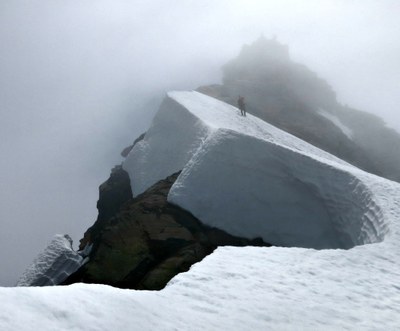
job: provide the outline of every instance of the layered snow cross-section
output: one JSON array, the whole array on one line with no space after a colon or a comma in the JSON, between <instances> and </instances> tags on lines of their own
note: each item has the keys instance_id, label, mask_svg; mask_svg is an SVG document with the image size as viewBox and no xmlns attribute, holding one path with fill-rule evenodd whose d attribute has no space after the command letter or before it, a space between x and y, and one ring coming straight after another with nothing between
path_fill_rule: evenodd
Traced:
<instances>
[{"instance_id":1,"label":"layered snow cross-section","mask_svg":"<svg viewBox=\"0 0 400 331\"><path fill-rule=\"evenodd\" d=\"M85 258L89 253L91 247L88 246L85 250L77 252L72 249L72 239L67 235L55 235L53 239L43 252L39 255L27 269L18 281L16 286L45 286L58 285L85 263Z\"/></svg>"},{"instance_id":2,"label":"layered snow cross-section","mask_svg":"<svg viewBox=\"0 0 400 331\"><path fill-rule=\"evenodd\" d=\"M371 189L362 179L365 173L345 162L251 115L241 117L237 108L197 92L169 92L144 139L132 149L123 166L130 176L133 194L138 195L158 181L177 171L183 170L169 193L168 200L191 212L204 223L224 230L234 235L250 238L261 237L272 245L317 248L349 248L358 245L382 241L388 231L388 222Z\"/></svg>"}]
</instances>

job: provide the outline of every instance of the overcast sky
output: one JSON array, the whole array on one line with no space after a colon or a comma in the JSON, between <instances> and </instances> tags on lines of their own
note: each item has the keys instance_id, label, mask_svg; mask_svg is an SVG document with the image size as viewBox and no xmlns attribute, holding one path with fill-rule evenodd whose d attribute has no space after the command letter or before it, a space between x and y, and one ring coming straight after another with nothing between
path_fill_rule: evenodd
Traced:
<instances>
[{"instance_id":1,"label":"overcast sky","mask_svg":"<svg viewBox=\"0 0 400 331\"><path fill-rule=\"evenodd\" d=\"M0 285L12 285L24 269L56 233L70 233L76 244L97 216L96 206L98 187L108 176L112 166L121 162L119 152L145 130L156 109L162 91L170 89L193 89L199 85L219 82L221 77L220 67L229 59L236 56L244 43L251 43L262 33L267 37L277 36L279 41L289 45L292 59L308 66L331 84L341 102L382 116L390 126L400 129L397 109L400 102L400 2L396 0L311 0L303 1L195 0L142 0L15 0L0 2L0 261Z\"/></svg>"}]
</instances>

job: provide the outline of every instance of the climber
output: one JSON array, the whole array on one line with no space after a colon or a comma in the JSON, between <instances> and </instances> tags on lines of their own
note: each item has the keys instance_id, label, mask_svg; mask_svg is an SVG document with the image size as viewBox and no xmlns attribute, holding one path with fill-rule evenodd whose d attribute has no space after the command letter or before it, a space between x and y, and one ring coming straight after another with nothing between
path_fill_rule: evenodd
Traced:
<instances>
[{"instance_id":1,"label":"climber","mask_svg":"<svg viewBox=\"0 0 400 331\"><path fill-rule=\"evenodd\" d=\"M238 106L241 112L242 117L243 116L246 116L246 109L245 105L244 98L243 96L239 96L238 101Z\"/></svg>"}]
</instances>

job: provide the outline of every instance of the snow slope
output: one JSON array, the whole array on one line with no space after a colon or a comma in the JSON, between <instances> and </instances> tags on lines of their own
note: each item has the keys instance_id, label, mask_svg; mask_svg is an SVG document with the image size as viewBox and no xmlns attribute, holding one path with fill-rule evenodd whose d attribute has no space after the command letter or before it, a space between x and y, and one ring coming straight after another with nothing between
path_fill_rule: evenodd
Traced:
<instances>
[{"instance_id":1,"label":"snow slope","mask_svg":"<svg viewBox=\"0 0 400 331\"><path fill-rule=\"evenodd\" d=\"M230 330L236 331L283 330L397 330L400 323L400 289L398 285L400 274L398 263L398 244L392 246L382 243L355 247L350 250L319 250L295 248L261 248L249 247L243 248L223 247L192 267L190 271L176 276L164 290L158 292L123 290L106 286L77 284L63 287L29 288L0 288L0 329L4 331L23 330L142 330L205 330L209 331ZM398 187L392 193L400 193Z\"/></svg>"},{"instance_id":2,"label":"snow slope","mask_svg":"<svg viewBox=\"0 0 400 331\"><path fill-rule=\"evenodd\" d=\"M260 236L266 241L275 245L320 248L349 248L357 245L382 241L388 230L388 221L367 184L361 179L363 172L343 161L251 115L241 117L236 108L215 99L196 92L171 92L165 100L144 139L133 148L122 167L129 172L134 196L139 194L156 182L179 170L183 170L169 193L169 201L191 212L204 223L220 228L234 235L250 238Z\"/></svg>"}]
</instances>

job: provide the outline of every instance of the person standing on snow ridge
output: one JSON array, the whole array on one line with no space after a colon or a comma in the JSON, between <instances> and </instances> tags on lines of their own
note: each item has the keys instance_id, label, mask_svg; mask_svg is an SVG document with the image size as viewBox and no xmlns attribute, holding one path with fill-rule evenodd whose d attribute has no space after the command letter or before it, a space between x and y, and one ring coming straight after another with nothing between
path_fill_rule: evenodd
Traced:
<instances>
[{"instance_id":1,"label":"person standing on snow ridge","mask_svg":"<svg viewBox=\"0 0 400 331\"><path fill-rule=\"evenodd\" d=\"M238 106L241 112L242 117L243 116L246 116L246 110L245 105L244 98L243 96L239 96L238 101Z\"/></svg>"}]
</instances>

